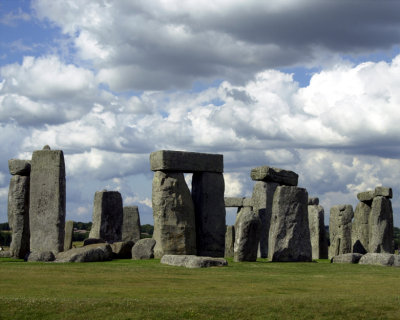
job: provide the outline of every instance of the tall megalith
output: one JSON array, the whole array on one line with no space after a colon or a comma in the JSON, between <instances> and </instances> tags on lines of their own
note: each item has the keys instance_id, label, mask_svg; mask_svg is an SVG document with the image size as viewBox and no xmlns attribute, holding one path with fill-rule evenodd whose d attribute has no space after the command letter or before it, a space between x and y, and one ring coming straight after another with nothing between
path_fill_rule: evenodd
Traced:
<instances>
[{"instance_id":1,"label":"tall megalith","mask_svg":"<svg viewBox=\"0 0 400 320\"><path fill-rule=\"evenodd\" d=\"M329 258L342 254L351 253L352 249L351 233L352 225L352 221L354 214L353 209L351 205L336 205L331 208L330 213L329 233L330 237Z\"/></svg>"},{"instance_id":2,"label":"tall megalith","mask_svg":"<svg viewBox=\"0 0 400 320\"><path fill-rule=\"evenodd\" d=\"M71 220L67 220L65 223L65 227L64 246L64 251L70 250L72 247L73 238L73 234L74 230L73 225L74 222Z\"/></svg>"},{"instance_id":3,"label":"tall megalith","mask_svg":"<svg viewBox=\"0 0 400 320\"><path fill-rule=\"evenodd\" d=\"M394 253L393 242L393 214L391 202L389 198L382 196L375 196L372 202L370 215L369 220L369 248L368 252L373 253Z\"/></svg>"},{"instance_id":4,"label":"tall megalith","mask_svg":"<svg viewBox=\"0 0 400 320\"><path fill-rule=\"evenodd\" d=\"M319 198L309 198L308 207L308 217L310 233L310 237L312 250L312 259L328 259L328 246L324 222L324 209L319 203Z\"/></svg>"},{"instance_id":5,"label":"tall megalith","mask_svg":"<svg viewBox=\"0 0 400 320\"><path fill-rule=\"evenodd\" d=\"M124 206L123 209L123 214L122 237L122 241L126 242L127 241L134 241L134 244L135 243L140 240L141 233L140 229L141 227L140 222L140 218L138 206Z\"/></svg>"}]
</instances>

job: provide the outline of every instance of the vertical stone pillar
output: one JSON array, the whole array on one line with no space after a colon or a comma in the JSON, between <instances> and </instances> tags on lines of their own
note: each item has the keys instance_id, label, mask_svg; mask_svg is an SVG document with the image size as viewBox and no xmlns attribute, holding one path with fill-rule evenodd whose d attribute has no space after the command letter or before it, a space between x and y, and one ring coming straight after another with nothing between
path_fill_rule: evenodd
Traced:
<instances>
[{"instance_id":1,"label":"vertical stone pillar","mask_svg":"<svg viewBox=\"0 0 400 320\"><path fill-rule=\"evenodd\" d=\"M371 207L373 198L373 191L367 191L358 194L357 197L360 201L357 205L354 214L354 219L352 225L352 252L364 254L368 252L369 248L369 219L371 211Z\"/></svg>"},{"instance_id":2,"label":"vertical stone pillar","mask_svg":"<svg viewBox=\"0 0 400 320\"><path fill-rule=\"evenodd\" d=\"M283 262L296 261L312 261L312 257L307 207L308 203L308 194L306 189L292 186L278 186L274 195L270 230L269 235L269 251L268 258L272 261L279 261Z\"/></svg>"},{"instance_id":3,"label":"vertical stone pillar","mask_svg":"<svg viewBox=\"0 0 400 320\"><path fill-rule=\"evenodd\" d=\"M201 256L220 257L224 257L225 245L226 215L224 199L224 179L222 173L203 172L199 173L195 172L192 178L192 197L195 209L196 237L197 255Z\"/></svg>"},{"instance_id":4,"label":"vertical stone pillar","mask_svg":"<svg viewBox=\"0 0 400 320\"><path fill-rule=\"evenodd\" d=\"M74 233L73 226L73 222L72 220L68 220L65 224L65 228L64 247L64 251L70 250L72 247L73 231Z\"/></svg>"},{"instance_id":5,"label":"vertical stone pillar","mask_svg":"<svg viewBox=\"0 0 400 320\"><path fill-rule=\"evenodd\" d=\"M66 202L65 166L64 161L63 151L59 150L51 150L47 145L42 150L34 151L32 156L30 182L30 231L31 235L30 240L30 249L32 252L51 251L55 254L63 250L65 220Z\"/></svg>"},{"instance_id":6,"label":"vertical stone pillar","mask_svg":"<svg viewBox=\"0 0 400 320\"><path fill-rule=\"evenodd\" d=\"M309 198L308 205L308 215L310 234L310 238L312 250L312 259L328 259L328 247L325 228L324 221L324 211L323 207L319 205L319 198Z\"/></svg>"},{"instance_id":7,"label":"vertical stone pillar","mask_svg":"<svg viewBox=\"0 0 400 320\"><path fill-rule=\"evenodd\" d=\"M126 206L124 207L123 208L123 216L122 237L122 241L126 242L127 241L132 241L135 243L140 240L141 233L140 228L141 228L140 223L140 218L139 211L137 206Z\"/></svg>"},{"instance_id":8,"label":"vertical stone pillar","mask_svg":"<svg viewBox=\"0 0 400 320\"><path fill-rule=\"evenodd\" d=\"M352 226L351 223L354 215L353 210L351 205L336 205L331 208L330 213L330 221L329 228L330 240L329 255L329 259L340 254L351 253L352 248L351 235L351 230Z\"/></svg>"},{"instance_id":9,"label":"vertical stone pillar","mask_svg":"<svg viewBox=\"0 0 400 320\"><path fill-rule=\"evenodd\" d=\"M368 252L373 253L394 253L393 244L393 213L390 199L382 196L375 196L372 202L371 211L369 219L369 248Z\"/></svg>"},{"instance_id":10,"label":"vertical stone pillar","mask_svg":"<svg viewBox=\"0 0 400 320\"><path fill-rule=\"evenodd\" d=\"M29 209L30 176L30 168L31 170L30 162L25 160L12 159L8 161L10 174L12 175L9 186L8 201L8 219L12 234L12 240L10 246L10 253L12 257L20 258L24 258L25 256L30 250Z\"/></svg>"},{"instance_id":11,"label":"vertical stone pillar","mask_svg":"<svg viewBox=\"0 0 400 320\"><path fill-rule=\"evenodd\" d=\"M109 243L112 243L121 241L122 235L123 211L123 207L121 194L117 191L111 191L104 190L95 192L92 222L92 227L88 238L102 239Z\"/></svg>"},{"instance_id":12,"label":"vertical stone pillar","mask_svg":"<svg viewBox=\"0 0 400 320\"><path fill-rule=\"evenodd\" d=\"M233 226L228 226L226 227L225 242L225 257L229 257L229 258L234 256L234 251L235 233L235 227Z\"/></svg>"},{"instance_id":13,"label":"vertical stone pillar","mask_svg":"<svg viewBox=\"0 0 400 320\"><path fill-rule=\"evenodd\" d=\"M176 254L181 255L192 254L196 254L196 240L195 217L194 207L189 189L186 184L183 173L155 171L152 186L152 201L154 224L154 228L153 239L157 241L154 250L154 254L155 258L160 258L165 254Z\"/></svg>"}]
</instances>

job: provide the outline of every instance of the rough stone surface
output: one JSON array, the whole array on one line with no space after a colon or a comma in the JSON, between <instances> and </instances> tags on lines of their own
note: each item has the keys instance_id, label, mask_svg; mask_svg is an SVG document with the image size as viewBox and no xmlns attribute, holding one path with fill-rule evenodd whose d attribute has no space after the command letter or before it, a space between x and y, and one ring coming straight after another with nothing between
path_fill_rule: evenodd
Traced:
<instances>
[{"instance_id":1,"label":"rough stone surface","mask_svg":"<svg viewBox=\"0 0 400 320\"><path fill-rule=\"evenodd\" d=\"M66 202L65 166L63 152L60 150L40 150L33 152L31 165L30 182L30 205L29 209L30 237L30 249L32 252L39 251L51 251L56 254L64 249L65 216Z\"/></svg>"},{"instance_id":2,"label":"rough stone surface","mask_svg":"<svg viewBox=\"0 0 400 320\"><path fill-rule=\"evenodd\" d=\"M319 198L317 197L309 197L308 200L308 205L319 205Z\"/></svg>"},{"instance_id":3,"label":"rough stone surface","mask_svg":"<svg viewBox=\"0 0 400 320\"><path fill-rule=\"evenodd\" d=\"M398 261L398 256L393 254L385 253L368 253L364 255L363 255L359 262L359 264L377 265L388 266L399 266Z\"/></svg>"},{"instance_id":4,"label":"rough stone surface","mask_svg":"<svg viewBox=\"0 0 400 320\"><path fill-rule=\"evenodd\" d=\"M364 202L359 202L356 207L354 214L354 219L352 225L352 253L359 253L364 254L368 252L369 244L369 217L371 210L371 206Z\"/></svg>"},{"instance_id":5,"label":"rough stone surface","mask_svg":"<svg viewBox=\"0 0 400 320\"><path fill-rule=\"evenodd\" d=\"M132 257L132 248L135 243L131 240L129 241L115 242L110 245L113 253L113 259L131 259Z\"/></svg>"},{"instance_id":6,"label":"rough stone surface","mask_svg":"<svg viewBox=\"0 0 400 320\"><path fill-rule=\"evenodd\" d=\"M392 188L380 186L377 186L375 189L374 193L374 197L379 196L387 197L388 198L392 198Z\"/></svg>"},{"instance_id":7,"label":"rough stone surface","mask_svg":"<svg viewBox=\"0 0 400 320\"><path fill-rule=\"evenodd\" d=\"M253 206L253 210L259 217L261 222L260 229L260 239L258 251L258 256L262 258L268 258L268 245L270 224L272 212L273 197L276 189L280 184L272 182L257 181L253 188L252 198Z\"/></svg>"},{"instance_id":8,"label":"rough stone surface","mask_svg":"<svg viewBox=\"0 0 400 320\"><path fill-rule=\"evenodd\" d=\"M154 223L154 230L153 237L156 241L156 245L154 249L155 258L160 258L165 254L196 254L196 240L195 215L193 203L189 189L185 181L183 173L168 173L157 171L154 175L152 187L152 203Z\"/></svg>"},{"instance_id":9,"label":"rough stone surface","mask_svg":"<svg viewBox=\"0 0 400 320\"><path fill-rule=\"evenodd\" d=\"M376 196L373 201L371 208L371 212L369 216L369 248L368 252L373 253L393 253L393 214L392 207L390 199L382 196Z\"/></svg>"},{"instance_id":10,"label":"rough stone surface","mask_svg":"<svg viewBox=\"0 0 400 320\"><path fill-rule=\"evenodd\" d=\"M140 230L140 218L139 211L137 206L126 206L124 207L123 208L123 216L122 237L122 241L132 241L136 242L141 239L140 238L141 233Z\"/></svg>"},{"instance_id":11,"label":"rough stone surface","mask_svg":"<svg viewBox=\"0 0 400 320\"><path fill-rule=\"evenodd\" d=\"M336 256L334 256L331 260L332 263L340 263L357 264L363 255L364 254L356 253L346 253L348 254L343 254Z\"/></svg>"},{"instance_id":12,"label":"rough stone surface","mask_svg":"<svg viewBox=\"0 0 400 320\"><path fill-rule=\"evenodd\" d=\"M55 256L52 251L36 251L30 253L27 260L29 262L51 262L55 260Z\"/></svg>"},{"instance_id":13,"label":"rough stone surface","mask_svg":"<svg viewBox=\"0 0 400 320\"><path fill-rule=\"evenodd\" d=\"M65 228L64 247L64 251L66 251L72 248L72 244L73 232L73 222L72 220L68 220L65 224Z\"/></svg>"},{"instance_id":14,"label":"rough stone surface","mask_svg":"<svg viewBox=\"0 0 400 320\"><path fill-rule=\"evenodd\" d=\"M10 255L17 258L24 258L26 254L30 251L30 240L29 217L29 196L30 180L29 176L13 175L10 181L8 197L8 220L12 235L12 240L10 246Z\"/></svg>"},{"instance_id":15,"label":"rough stone surface","mask_svg":"<svg viewBox=\"0 0 400 320\"><path fill-rule=\"evenodd\" d=\"M212 154L189 152L162 150L151 153L150 158L151 171L161 171L184 172L212 172L223 173L223 155L217 154Z\"/></svg>"},{"instance_id":16,"label":"rough stone surface","mask_svg":"<svg viewBox=\"0 0 400 320\"><path fill-rule=\"evenodd\" d=\"M246 207L253 207L253 203L252 198L244 198L243 201L243 206Z\"/></svg>"},{"instance_id":17,"label":"rough stone surface","mask_svg":"<svg viewBox=\"0 0 400 320\"><path fill-rule=\"evenodd\" d=\"M132 248L131 253L132 259L136 260L147 259L153 259L154 257L154 248L156 244L155 240L150 238L146 238L138 241Z\"/></svg>"},{"instance_id":18,"label":"rough stone surface","mask_svg":"<svg viewBox=\"0 0 400 320\"><path fill-rule=\"evenodd\" d=\"M216 267L227 266L228 264L226 260L222 258L209 257L190 255L164 255L160 262L164 264L175 266L182 266L188 268L197 268Z\"/></svg>"},{"instance_id":19,"label":"rough stone surface","mask_svg":"<svg viewBox=\"0 0 400 320\"><path fill-rule=\"evenodd\" d=\"M225 248L226 215L224 199L224 193L225 187L223 175L219 173L202 172L204 173L194 173L192 179L192 196L195 212L196 238L197 256L224 257Z\"/></svg>"},{"instance_id":20,"label":"rough stone surface","mask_svg":"<svg viewBox=\"0 0 400 320\"><path fill-rule=\"evenodd\" d=\"M268 258L272 261L290 262L303 261L305 262L312 261L312 255L308 217L308 194L306 189L290 186L278 186L274 194L271 221L269 236Z\"/></svg>"},{"instance_id":21,"label":"rough stone surface","mask_svg":"<svg viewBox=\"0 0 400 320\"><path fill-rule=\"evenodd\" d=\"M308 205L308 219L309 223L310 237L312 252L312 259L328 259L328 245L325 228L324 221L324 210L322 206L318 205Z\"/></svg>"},{"instance_id":22,"label":"rough stone surface","mask_svg":"<svg viewBox=\"0 0 400 320\"><path fill-rule=\"evenodd\" d=\"M298 182L298 176L295 172L282 169L265 166L254 168L251 171L251 179L256 181L275 182L281 184L279 185L297 186Z\"/></svg>"},{"instance_id":23,"label":"rough stone surface","mask_svg":"<svg viewBox=\"0 0 400 320\"><path fill-rule=\"evenodd\" d=\"M89 245L102 243L106 243L106 241L102 239L92 238L88 238L83 241L83 246L87 246Z\"/></svg>"},{"instance_id":24,"label":"rough stone surface","mask_svg":"<svg viewBox=\"0 0 400 320\"><path fill-rule=\"evenodd\" d=\"M342 254L351 253L352 248L351 237L351 222L354 215L353 210L351 205L336 205L331 208L330 213L330 223L329 227L330 237L329 258Z\"/></svg>"},{"instance_id":25,"label":"rough stone surface","mask_svg":"<svg viewBox=\"0 0 400 320\"><path fill-rule=\"evenodd\" d=\"M11 175L15 175L28 176L30 175L31 167L31 161L29 160L13 159L9 159L11 160L8 160L9 171Z\"/></svg>"},{"instance_id":26,"label":"rough stone surface","mask_svg":"<svg viewBox=\"0 0 400 320\"><path fill-rule=\"evenodd\" d=\"M366 202L372 201L374 196L374 191L369 190L369 191L362 192L357 194L357 197L359 201Z\"/></svg>"},{"instance_id":27,"label":"rough stone surface","mask_svg":"<svg viewBox=\"0 0 400 320\"><path fill-rule=\"evenodd\" d=\"M117 191L110 191L104 190L102 191L96 191L94 198L94 203L92 221L92 227L89 234L89 238L93 238L102 239L109 243L118 242L122 240L123 207L121 194Z\"/></svg>"},{"instance_id":28,"label":"rough stone surface","mask_svg":"<svg viewBox=\"0 0 400 320\"><path fill-rule=\"evenodd\" d=\"M240 211L236 218L235 227L234 259L235 262L250 261L256 261L257 257L258 243L259 243L261 222L259 216L252 211L250 207L243 207Z\"/></svg>"},{"instance_id":29,"label":"rough stone surface","mask_svg":"<svg viewBox=\"0 0 400 320\"><path fill-rule=\"evenodd\" d=\"M8 258L12 257L12 256L10 251L0 251L0 258Z\"/></svg>"},{"instance_id":30,"label":"rough stone surface","mask_svg":"<svg viewBox=\"0 0 400 320\"><path fill-rule=\"evenodd\" d=\"M234 255L234 250L235 234L235 230L234 226L228 226L226 227L225 242L225 252L224 256L227 257L233 257Z\"/></svg>"},{"instance_id":31,"label":"rough stone surface","mask_svg":"<svg viewBox=\"0 0 400 320\"><path fill-rule=\"evenodd\" d=\"M236 197L224 197L225 207L241 207L243 206L243 202L244 198L242 197L240 198Z\"/></svg>"},{"instance_id":32,"label":"rough stone surface","mask_svg":"<svg viewBox=\"0 0 400 320\"><path fill-rule=\"evenodd\" d=\"M112 260L112 250L110 244L93 244L87 246L76 248L71 249L67 251L58 253L56 257L56 262L92 262L107 261Z\"/></svg>"}]
</instances>

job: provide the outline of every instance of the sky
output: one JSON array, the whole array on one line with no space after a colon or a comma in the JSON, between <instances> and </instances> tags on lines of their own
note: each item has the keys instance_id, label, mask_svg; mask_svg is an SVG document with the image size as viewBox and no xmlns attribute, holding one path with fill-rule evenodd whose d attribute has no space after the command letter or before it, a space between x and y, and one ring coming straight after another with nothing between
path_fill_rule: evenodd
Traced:
<instances>
[{"instance_id":1,"label":"sky","mask_svg":"<svg viewBox=\"0 0 400 320\"><path fill-rule=\"evenodd\" d=\"M7 222L7 202L9 181L8 158L30 159L33 151L42 149L44 145L65 151L67 198L67 220L91 222L94 192L104 189L120 191L125 205L138 205L142 224L152 223L150 153L161 149L224 154L225 196L251 196L254 183L250 178L251 168L266 165L294 171L299 174L299 186L307 189L310 196L318 197L325 210L325 223L329 224L329 210L335 204L357 204L356 194L382 185L393 188L393 205L395 225L400 227L400 2L368 0L279 0L261 1L217 0L209 1L145 0L79 0L0 0L0 222ZM234 224L235 210L227 210L227 224ZM185 175L190 186L191 176Z\"/></svg>"}]
</instances>

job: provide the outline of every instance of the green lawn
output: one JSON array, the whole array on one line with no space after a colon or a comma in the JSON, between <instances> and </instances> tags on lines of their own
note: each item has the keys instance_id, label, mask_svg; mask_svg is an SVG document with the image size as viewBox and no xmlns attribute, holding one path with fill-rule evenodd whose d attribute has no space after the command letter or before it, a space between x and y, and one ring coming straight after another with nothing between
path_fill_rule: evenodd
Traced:
<instances>
[{"instance_id":1,"label":"green lawn","mask_svg":"<svg viewBox=\"0 0 400 320\"><path fill-rule=\"evenodd\" d=\"M261 259L254 263L235 263L229 260L229 266L223 268L191 269L161 265L158 260L143 261L115 260L110 262L57 264L53 263L26 263L16 260L1 258L0 263L0 319L217 319L400 319L400 268L357 265L330 264L326 259L315 263L271 263Z\"/></svg>"}]
</instances>

